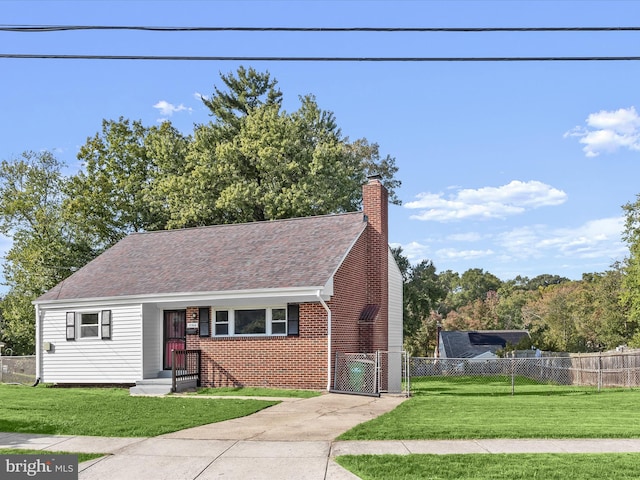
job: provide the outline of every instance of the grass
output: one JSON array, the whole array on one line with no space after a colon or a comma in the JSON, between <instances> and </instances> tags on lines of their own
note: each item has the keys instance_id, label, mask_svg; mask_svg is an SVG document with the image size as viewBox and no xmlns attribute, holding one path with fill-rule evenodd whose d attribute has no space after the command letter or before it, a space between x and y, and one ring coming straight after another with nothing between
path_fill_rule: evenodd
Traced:
<instances>
[{"instance_id":1,"label":"grass","mask_svg":"<svg viewBox=\"0 0 640 480\"><path fill-rule=\"evenodd\" d=\"M453 439L498 438L640 438L640 390L605 390L599 393L593 389L532 384L518 386L515 396L500 388L502 381L496 386L480 378L417 378L412 380L412 389L414 396L392 411L373 420L359 425L340 436L339 440Z\"/></svg>"},{"instance_id":2,"label":"grass","mask_svg":"<svg viewBox=\"0 0 640 480\"><path fill-rule=\"evenodd\" d=\"M268 388L249 387L221 387L217 388L202 388L197 391L197 395L228 396L244 396L267 397L303 398L310 398L319 396L323 393L317 391L305 390L272 389Z\"/></svg>"},{"instance_id":3,"label":"grass","mask_svg":"<svg viewBox=\"0 0 640 480\"><path fill-rule=\"evenodd\" d=\"M636 453L616 454L475 454L457 455L377 455L341 456L336 458L337 462L364 480L407 480L412 479L447 480L491 480L498 479L521 480L564 480L574 478L585 480L616 480L637 479L640 454Z\"/></svg>"},{"instance_id":4,"label":"grass","mask_svg":"<svg viewBox=\"0 0 640 480\"><path fill-rule=\"evenodd\" d=\"M0 385L0 431L4 432L125 437L138 437L155 436L200 425L246 416L278 403L274 401L255 400L166 397L152 397L130 396L127 389L99 389L79 388L69 389Z\"/></svg>"},{"instance_id":5,"label":"grass","mask_svg":"<svg viewBox=\"0 0 640 480\"><path fill-rule=\"evenodd\" d=\"M49 455L47 454L56 455L77 455L79 463L97 458L104 456L103 454L84 453L62 452L56 452L41 450L17 449L0 449L0 455Z\"/></svg>"}]
</instances>

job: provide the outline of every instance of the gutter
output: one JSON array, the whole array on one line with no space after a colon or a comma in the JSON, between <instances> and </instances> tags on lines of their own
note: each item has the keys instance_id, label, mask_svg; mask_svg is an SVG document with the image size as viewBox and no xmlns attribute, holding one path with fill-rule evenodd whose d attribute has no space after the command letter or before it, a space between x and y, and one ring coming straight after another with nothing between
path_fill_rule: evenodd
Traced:
<instances>
[{"instance_id":1,"label":"gutter","mask_svg":"<svg viewBox=\"0 0 640 480\"><path fill-rule=\"evenodd\" d=\"M319 301L327 313L328 316L327 331L327 391L331 391L331 380L332 370L331 366L332 358L332 351L331 347L332 343L332 313L331 311L321 296L321 290L317 290L317 297Z\"/></svg>"}]
</instances>

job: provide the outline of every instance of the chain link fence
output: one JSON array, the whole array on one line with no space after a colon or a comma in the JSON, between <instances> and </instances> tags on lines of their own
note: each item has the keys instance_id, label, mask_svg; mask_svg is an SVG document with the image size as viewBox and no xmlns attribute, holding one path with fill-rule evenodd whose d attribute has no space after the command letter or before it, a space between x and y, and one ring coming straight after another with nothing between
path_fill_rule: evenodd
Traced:
<instances>
[{"instance_id":1,"label":"chain link fence","mask_svg":"<svg viewBox=\"0 0 640 480\"><path fill-rule=\"evenodd\" d=\"M36 377L36 356L0 356L0 383L17 384L22 384L26 385L35 383Z\"/></svg>"},{"instance_id":2,"label":"chain link fence","mask_svg":"<svg viewBox=\"0 0 640 480\"><path fill-rule=\"evenodd\" d=\"M575 387L593 387L599 390L605 388L640 388L640 351L623 354L569 354L562 356L547 356L522 358L517 356L509 358L486 358L444 359L420 357L412 357L409 361L410 377L442 377L451 380L466 378L484 379L487 384L493 384L497 388L510 388L512 393L520 386L533 384Z\"/></svg>"},{"instance_id":3,"label":"chain link fence","mask_svg":"<svg viewBox=\"0 0 640 480\"><path fill-rule=\"evenodd\" d=\"M357 393L365 395L376 395L379 393L377 361L377 355L374 353L369 354L365 353L348 353L336 352L334 372L334 390L341 392L352 393Z\"/></svg>"},{"instance_id":4,"label":"chain link fence","mask_svg":"<svg viewBox=\"0 0 640 480\"><path fill-rule=\"evenodd\" d=\"M377 396L383 393L400 394L409 395L409 365L407 353L403 351L378 351L374 353L350 353L336 352L334 364L334 381L332 391L338 392Z\"/></svg>"}]
</instances>

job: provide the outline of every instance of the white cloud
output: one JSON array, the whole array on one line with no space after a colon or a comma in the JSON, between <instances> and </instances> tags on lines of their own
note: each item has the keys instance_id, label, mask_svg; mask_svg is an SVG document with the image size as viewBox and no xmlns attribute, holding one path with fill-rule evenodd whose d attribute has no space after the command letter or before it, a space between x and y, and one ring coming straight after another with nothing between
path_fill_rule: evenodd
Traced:
<instances>
[{"instance_id":1,"label":"white cloud","mask_svg":"<svg viewBox=\"0 0 640 480\"><path fill-rule=\"evenodd\" d=\"M480 241L483 237L479 233L475 232L470 232L466 233L452 234L447 236L447 240L459 242L473 242Z\"/></svg>"},{"instance_id":2,"label":"white cloud","mask_svg":"<svg viewBox=\"0 0 640 480\"><path fill-rule=\"evenodd\" d=\"M162 116L169 117L178 112L182 111L186 111L191 112L193 108L186 107L182 104L176 106L164 100L162 100L153 105L153 108L157 108Z\"/></svg>"},{"instance_id":3,"label":"white cloud","mask_svg":"<svg viewBox=\"0 0 640 480\"><path fill-rule=\"evenodd\" d=\"M404 245L401 245L403 254L411 263L417 263L424 259L428 258L428 254L430 250L430 246L422 244L414 241Z\"/></svg>"},{"instance_id":4,"label":"white cloud","mask_svg":"<svg viewBox=\"0 0 640 480\"><path fill-rule=\"evenodd\" d=\"M195 99L202 101L203 100L209 100L209 97L206 95L202 94L198 92L195 92L193 95Z\"/></svg>"},{"instance_id":5,"label":"white cloud","mask_svg":"<svg viewBox=\"0 0 640 480\"><path fill-rule=\"evenodd\" d=\"M612 218L596 219L574 228L557 228L553 229L543 225L539 225L515 229L498 236L498 244L510 258L533 259L551 255L557 258L567 258L584 259L605 257L614 260L619 259L627 253L627 249L620 239L624 226L624 217L613 217Z\"/></svg>"},{"instance_id":6,"label":"white cloud","mask_svg":"<svg viewBox=\"0 0 640 480\"><path fill-rule=\"evenodd\" d=\"M623 147L633 151L640 151L640 117L633 106L627 109L622 108L616 111L602 111L590 114L586 120L587 127L577 126L565 133L563 137L578 137L580 143L584 144L583 150L587 157L595 157L603 153L614 153Z\"/></svg>"},{"instance_id":7,"label":"white cloud","mask_svg":"<svg viewBox=\"0 0 640 480\"><path fill-rule=\"evenodd\" d=\"M564 203L568 195L562 191L538 181L531 181L525 182L514 180L508 184L498 187L485 187L478 189L457 189L456 193L445 198L443 193L436 194L428 192L417 194L417 200L405 204L405 208L422 210L409 218L418 220L447 222L469 218L502 218L523 213L527 210L541 207L558 205Z\"/></svg>"},{"instance_id":8,"label":"white cloud","mask_svg":"<svg viewBox=\"0 0 640 480\"><path fill-rule=\"evenodd\" d=\"M470 260L475 259L482 258L494 255L494 251L490 249L482 250L459 250L452 248L447 248L445 249L441 249L436 252L437 257L441 259L452 260Z\"/></svg>"},{"instance_id":9,"label":"white cloud","mask_svg":"<svg viewBox=\"0 0 640 480\"><path fill-rule=\"evenodd\" d=\"M461 272L471 268L482 267L494 274L500 274L505 278L512 278L519 274L538 271L541 266L550 272L557 268L566 268L570 266L580 272L599 271L608 268L613 262L622 260L628 253L628 249L621 239L624 223L624 217L611 217L591 220L574 227L556 228L541 224L515 228L499 234L458 233L433 237L421 243L416 241L401 245L404 254L413 265L425 259L433 261L437 268L442 270L451 269ZM504 270L505 265L509 268L508 272Z\"/></svg>"}]
</instances>

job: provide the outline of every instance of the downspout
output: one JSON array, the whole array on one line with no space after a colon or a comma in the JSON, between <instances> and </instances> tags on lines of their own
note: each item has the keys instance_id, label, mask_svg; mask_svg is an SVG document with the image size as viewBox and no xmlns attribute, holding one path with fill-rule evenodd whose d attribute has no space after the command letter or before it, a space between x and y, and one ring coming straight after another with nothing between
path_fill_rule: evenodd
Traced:
<instances>
[{"instance_id":1,"label":"downspout","mask_svg":"<svg viewBox=\"0 0 640 480\"><path fill-rule=\"evenodd\" d=\"M319 289L317 292L317 297L319 301L324 308L327 313L328 317L327 326L327 391L331 391L331 380L332 370L331 366L332 360L332 315L331 311L321 296L321 292Z\"/></svg>"},{"instance_id":2,"label":"downspout","mask_svg":"<svg viewBox=\"0 0 640 480\"><path fill-rule=\"evenodd\" d=\"M42 377L42 347L41 324L41 314L40 309L38 304L35 305L36 325L36 336L35 340L36 358L36 370L35 374L36 380L36 385Z\"/></svg>"}]
</instances>

